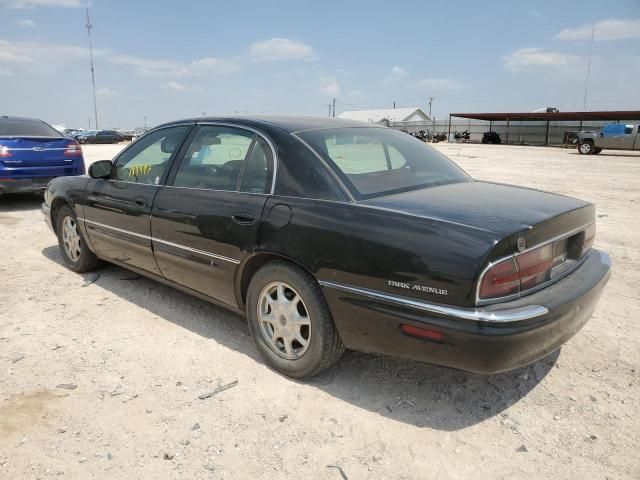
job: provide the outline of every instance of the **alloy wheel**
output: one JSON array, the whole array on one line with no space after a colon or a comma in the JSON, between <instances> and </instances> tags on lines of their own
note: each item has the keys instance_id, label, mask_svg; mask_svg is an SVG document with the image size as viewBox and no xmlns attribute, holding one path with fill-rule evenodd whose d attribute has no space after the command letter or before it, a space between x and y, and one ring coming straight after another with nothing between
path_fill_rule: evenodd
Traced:
<instances>
[{"instance_id":1,"label":"alloy wheel","mask_svg":"<svg viewBox=\"0 0 640 480\"><path fill-rule=\"evenodd\" d=\"M300 294L288 284L283 282L271 282L263 288L258 300L258 321L263 338L272 350L281 357L290 360L295 360L303 356L310 344L311 330L311 319L306 306Z\"/></svg>"},{"instance_id":2,"label":"alloy wheel","mask_svg":"<svg viewBox=\"0 0 640 480\"><path fill-rule=\"evenodd\" d=\"M80 237L75 219L67 215L62 222L62 240L65 252L71 261L76 262L79 260L81 253Z\"/></svg>"}]
</instances>

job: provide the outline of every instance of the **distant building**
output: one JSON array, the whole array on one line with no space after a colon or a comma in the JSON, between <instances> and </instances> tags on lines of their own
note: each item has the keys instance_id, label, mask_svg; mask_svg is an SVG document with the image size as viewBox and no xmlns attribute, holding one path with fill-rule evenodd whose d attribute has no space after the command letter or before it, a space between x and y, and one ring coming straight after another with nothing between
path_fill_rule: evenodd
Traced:
<instances>
[{"instance_id":1,"label":"distant building","mask_svg":"<svg viewBox=\"0 0 640 480\"><path fill-rule=\"evenodd\" d=\"M415 107L409 107L407 108L400 108L365 110L358 110L346 111L337 116L340 118L373 123L388 126L393 126L401 123L410 124L415 122L420 123L424 123L430 121L429 117L422 109Z\"/></svg>"}]
</instances>

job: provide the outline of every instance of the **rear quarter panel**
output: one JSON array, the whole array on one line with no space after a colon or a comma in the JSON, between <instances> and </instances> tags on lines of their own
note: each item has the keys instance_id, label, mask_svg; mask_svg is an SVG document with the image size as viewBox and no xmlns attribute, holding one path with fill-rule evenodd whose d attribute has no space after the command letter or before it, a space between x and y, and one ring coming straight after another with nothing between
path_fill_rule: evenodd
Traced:
<instances>
[{"instance_id":1,"label":"rear quarter panel","mask_svg":"<svg viewBox=\"0 0 640 480\"><path fill-rule=\"evenodd\" d=\"M475 277L488 253L497 248L494 233L440 221L367 207L359 204L286 197L273 197L266 203L260 237L259 249L281 255L301 265L322 281L335 282L439 303L457 305L473 305L474 299L473 289ZM277 204L286 204L293 210L290 222L284 227L274 226L270 219L271 209ZM428 292L421 287L430 287L441 292ZM509 247L504 246L505 254Z\"/></svg>"}]
</instances>

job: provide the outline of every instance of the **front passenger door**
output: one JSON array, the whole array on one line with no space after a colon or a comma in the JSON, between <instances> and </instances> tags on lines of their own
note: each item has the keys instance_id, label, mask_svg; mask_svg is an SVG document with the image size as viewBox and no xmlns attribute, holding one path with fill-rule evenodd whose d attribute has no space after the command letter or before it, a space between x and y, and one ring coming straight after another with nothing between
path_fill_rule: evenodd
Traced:
<instances>
[{"instance_id":1,"label":"front passenger door","mask_svg":"<svg viewBox=\"0 0 640 480\"><path fill-rule=\"evenodd\" d=\"M152 253L151 244L150 215L153 202L160 185L166 177L173 159L183 142L191 126L182 125L155 130L133 143L115 159L111 177L107 179L92 179L86 187L87 195L84 214L87 233L94 249L99 256L159 275L161 275Z\"/></svg>"},{"instance_id":2,"label":"front passenger door","mask_svg":"<svg viewBox=\"0 0 640 480\"><path fill-rule=\"evenodd\" d=\"M203 124L195 134L175 174L159 191L154 203L151 220L155 257L164 277L229 305L236 306L234 279L238 264L255 249L262 212L267 197L271 192L273 169L273 153L267 141L251 130L235 127Z\"/></svg>"}]
</instances>

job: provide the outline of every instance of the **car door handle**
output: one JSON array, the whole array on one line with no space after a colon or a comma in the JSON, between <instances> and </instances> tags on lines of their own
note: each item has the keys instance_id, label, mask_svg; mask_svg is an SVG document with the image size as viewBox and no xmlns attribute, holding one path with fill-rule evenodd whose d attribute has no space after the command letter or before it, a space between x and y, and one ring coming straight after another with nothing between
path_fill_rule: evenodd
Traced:
<instances>
[{"instance_id":1,"label":"car door handle","mask_svg":"<svg viewBox=\"0 0 640 480\"><path fill-rule=\"evenodd\" d=\"M231 218L233 222L241 225L250 225L256 222L256 217L252 213L246 212L237 212L232 214Z\"/></svg>"},{"instance_id":2,"label":"car door handle","mask_svg":"<svg viewBox=\"0 0 640 480\"><path fill-rule=\"evenodd\" d=\"M147 207L147 203L143 200L141 199L138 199L134 200L135 205L136 205L142 208L146 208Z\"/></svg>"}]
</instances>

